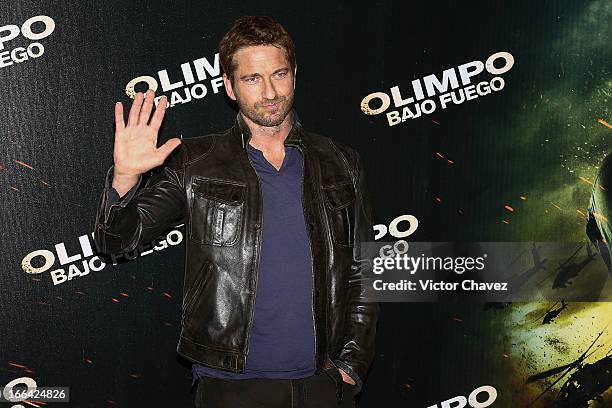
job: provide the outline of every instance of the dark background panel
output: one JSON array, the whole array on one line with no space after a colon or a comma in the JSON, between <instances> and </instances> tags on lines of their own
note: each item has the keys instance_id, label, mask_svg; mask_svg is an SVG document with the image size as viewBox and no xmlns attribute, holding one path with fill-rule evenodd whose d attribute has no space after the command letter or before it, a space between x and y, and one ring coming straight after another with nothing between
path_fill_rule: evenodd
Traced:
<instances>
[{"instance_id":1,"label":"dark background panel","mask_svg":"<svg viewBox=\"0 0 612 408\"><path fill-rule=\"evenodd\" d=\"M610 118L610 4L604 1L429 2L249 2L123 1L93 2L0 2L0 25L21 24L35 14L53 17L56 31L40 41L45 47L44 56L0 69L0 195L2 238L0 257L4 279L0 295L0 386L24 374L35 378L41 386L70 385L74 406L190 406L190 365L175 354L180 326L184 247L179 245L54 286L48 272L36 275L25 274L20 264L27 253L64 243L69 254L80 253L78 237L91 232L106 169L112 164L113 102L131 103L124 88L131 79L166 69L172 81L182 79L180 65L204 56L212 61L220 39L235 18L247 14L269 14L286 26L296 43L298 68L295 107L305 128L354 146L363 156L378 224L387 224L398 215L413 214L420 220L419 230L411 239L423 241L469 240L584 240L583 220L576 210L585 210L589 188L578 176L592 179L603 155L610 150L609 131L595 120ZM360 406L428 406L489 383L500 391L500 406L511 406L517 375L506 357L509 326L501 313L481 309L481 305L383 304L376 358L360 399ZM365 116L359 102L368 94L398 86L409 91L410 81L474 60L483 60L498 50L512 53L516 65L503 76L507 86L500 92L391 127L383 115ZM223 130L232 125L236 112L224 93L213 94L207 81L207 97L168 109L159 140L181 135L186 138ZM5 44L5 50L28 45L31 41L21 36ZM453 161L452 165L435 154L439 152ZM503 207L507 204L517 210L510 214Z\"/></svg>"}]
</instances>

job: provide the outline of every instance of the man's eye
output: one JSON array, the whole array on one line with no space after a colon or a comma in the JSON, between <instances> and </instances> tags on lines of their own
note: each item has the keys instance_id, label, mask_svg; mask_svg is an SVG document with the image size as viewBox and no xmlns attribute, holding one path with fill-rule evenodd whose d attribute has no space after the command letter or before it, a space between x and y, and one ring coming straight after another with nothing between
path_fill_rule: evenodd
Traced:
<instances>
[{"instance_id":1,"label":"man's eye","mask_svg":"<svg viewBox=\"0 0 612 408\"><path fill-rule=\"evenodd\" d=\"M284 78L287 74L287 72L279 72L278 74L277 72L277 77L280 78Z\"/></svg>"},{"instance_id":2,"label":"man's eye","mask_svg":"<svg viewBox=\"0 0 612 408\"><path fill-rule=\"evenodd\" d=\"M256 79L255 77L248 77L250 78L246 78L245 81L248 83L255 83Z\"/></svg>"}]
</instances>

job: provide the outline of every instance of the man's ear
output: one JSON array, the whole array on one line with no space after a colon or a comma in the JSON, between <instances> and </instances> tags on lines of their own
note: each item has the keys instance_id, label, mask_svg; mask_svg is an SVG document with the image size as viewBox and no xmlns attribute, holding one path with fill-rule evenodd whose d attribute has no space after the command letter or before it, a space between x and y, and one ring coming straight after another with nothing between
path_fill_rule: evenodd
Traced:
<instances>
[{"instance_id":1,"label":"man's ear","mask_svg":"<svg viewBox=\"0 0 612 408\"><path fill-rule=\"evenodd\" d=\"M227 94L231 99L235 101L237 99L236 98L231 82L226 74L227 73L223 73L223 78L225 89Z\"/></svg>"},{"instance_id":2,"label":"man's ear","mask_svg":"<svg viewBox=\"0 0 612 408\"><path fill-rule=\"evenodd\" d=\"M296 81L297 67L297 63L294 69L294 89L295 91Z\"/></svg>"}]
</instances>

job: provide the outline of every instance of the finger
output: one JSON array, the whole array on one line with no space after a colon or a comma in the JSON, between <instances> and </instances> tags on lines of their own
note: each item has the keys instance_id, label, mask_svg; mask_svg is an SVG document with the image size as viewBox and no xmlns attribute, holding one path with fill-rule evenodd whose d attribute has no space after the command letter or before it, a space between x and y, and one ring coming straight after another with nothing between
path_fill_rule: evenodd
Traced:
<instances>
[{"instance_id":1,"label":"finger","mask_svg":"<svg viewBox=\"0 0 612 408\"><path fill-rule=\"evenodd\" d=\"M174 138L170 139L157 149L157 152L162 160L159 160L163 162L173 150L181 144L181 139L177 138Z\"/></svg>"},{"instance_id":2,"label":"finger","mask_svg":"<svg viewBox=\"0 0 612 408\"><path fill-rule=\"evenodd\" d=\"M143 93L139 92L136 93L136 94L129 113L128 122L127 126L135 126L137 123L139 114L142 104L144 97Z\"/></svg>"},{"instance_id":3,"label":"finger","mask_svg":"<svg viewBox=\"0 0 612 408\"><path fill-rule=\"evenodd\" d=\"M153 103L154 93L151 89L148 89L145 94L145 97L143 105L139 115L138 124L141 125L146 125L149 121L150 114L152 110Z\"/></svg>"},{"instance_id":4,"label":"finger","mask_svg":"<svg viewBox=\"0 0 612 408\"><path fill-rule=\"evenodd\" d=\"M123 106L121 102L116 102L115 107L115 119L116 133L118 133L122 131L125 127L123 112Z\"/></svg>"},{"instance_id":5,"label":"finger","mask_svg":"<svg viewBox=\"0 0 612 408\"><path fill-rule=\"evenodd\" d=\"M163 120L164 115L168 105L167 98L166 96L162 96L159 101L150 123L150 126L156 130L160 130L159 129Z\"/></svg>"}]
</instances>

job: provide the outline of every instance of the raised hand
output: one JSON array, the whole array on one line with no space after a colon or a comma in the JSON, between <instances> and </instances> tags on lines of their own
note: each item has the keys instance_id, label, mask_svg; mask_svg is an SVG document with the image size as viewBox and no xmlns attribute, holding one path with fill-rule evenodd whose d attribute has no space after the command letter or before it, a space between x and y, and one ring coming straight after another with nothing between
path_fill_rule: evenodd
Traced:
<instances>
[{"instance_id":1,"label":"raised hand","mask_svg":"<svg viewBox=\"0 0 612 408\"><path fill-rule=\"evenodd\" d=\"M124 122L123 106L121 102L115 103L115 122L116 128L114 146L114 161L113 186L121 196L131 189L138 181L140 175L162 164L168 156L182 141L178 138L172 138L158 148L157 141L159 131L168 103L166 97L162 97L149 122L153 105L154 93L150 88L145 94L137 92L129 113L127 127Z\"/></svg>"}]
</instances>

